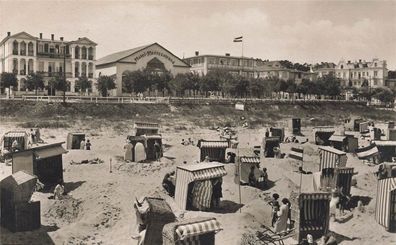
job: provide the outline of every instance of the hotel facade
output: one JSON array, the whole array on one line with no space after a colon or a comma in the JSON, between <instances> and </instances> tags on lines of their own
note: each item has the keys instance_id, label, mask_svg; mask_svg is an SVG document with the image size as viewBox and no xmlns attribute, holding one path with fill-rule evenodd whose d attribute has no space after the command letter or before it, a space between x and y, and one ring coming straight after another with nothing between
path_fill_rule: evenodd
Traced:
<instances>
[{"instance_id":1,"label":"hotel facade","mask_svg":"<svg viewBox=\"0 0 396 245\"><path fill-rule=\"evenodd\" d=\"M202 76L206 75L209 71L218 69L225 70L234 75L240 75L244 77L251 77L249 78L257 77L257 69L264 62L260 59L243 57L232 56L227 53L224 55L200 55L198 51L196 51L195 56L186 58L183 60L191 66L191 72L198 74Z\"/></svg>"},{"instance_id":2,"label":"hotel facade","mask_svg":"<svg viewBox=\"0 0 396 245\"><path fill-rule=\"evenodd\" d=\"M73 41L65 41L63 37L56 39L53 33L49 39L43 38L42 32L36 37L25 32L22 32L12 35L9 31L6 37L0 43L0 73L5 72L13 73L17 76L18 82L18 86L13 90L20 91L26 91L26 86L25 82L28 75L34 73L40 73L43 77L46 88L50 79L58 74L63 74L66 70L66 79L68 83L68 93L71 94L79 92L75 85L79 77L86 77L93 83L95 83L95 71L96 49L97 44L86 37L79 38ZM47 87L43 93L54 95L54 90Z\"/></svg>"},{"instance_id":3,"label":"hotel facade","mask_svg":"<svg viewBox=\"0 0 396 245\"><path fill-rule=\"evenodd\" d=\"M336 66L334 72L338 78L342 78L342 86L347 86L351 85L355 87L361 87L364 81L368 81L368 86L375 88L376 87L381 87L386 86L386 80L388 76L388 72L386 60L373 59L373 60L368 62L360 60L354 62L341 60Z\"/></svg>"}]
</instances>

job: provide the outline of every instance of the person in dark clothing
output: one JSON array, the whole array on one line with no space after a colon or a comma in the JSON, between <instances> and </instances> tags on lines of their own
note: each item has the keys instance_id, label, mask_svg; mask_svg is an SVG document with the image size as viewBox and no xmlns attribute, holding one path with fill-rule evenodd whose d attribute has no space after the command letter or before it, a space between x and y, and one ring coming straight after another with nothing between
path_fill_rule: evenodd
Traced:
<instances>
[{"instance_id":1,"label":"person in dark clothing","mask_svg":"<svg viewBox=\"0 0 396 245\"><path fill-rule=\"evenodd\" d=\"M220 199L223 197L222 192L222 178L218 178L213 180L213 184L212 201L212 207L215 208L219 208L220 206Z\"/></svg>"},{"instance_id":2,"label":"person in dark clothing","mask_svg":"<svg viewBox=\"0 0 396 245\"><path fill-rule=\"evenodd\" d=\"M272 227L274 227L274 225L277 219L277 212L279 211L280 207L280 205L278 201L279 197L279 194L275 193L272 195L273 199L269 202L267 203L270 204L272 207L272 216L273 214L272 221Z\"/></svg>"},{"instance_id":3,"label":"person in dark clothing","mask_svg":"<svg viewBox=\"0 0 396 245\"><path fill-rule=\"evenodd\" d=\"M86 149L87 150L91 150L91 144L89 139L88 139L85 145Z\"/></svg>"},{"instance_id":4,"label":"person in dark clothing","mask_svg":"<svg viewBox=\"0 0 396 245\"><path fill-rule=\"evenodd\" d=\"M154 147L155 153L155 157L156 159L154 160L159 161L161 157L161 145L157 142L159 141L155 141Z\"/></svg>"},{"instance_id":5,"label":"person in dark clothing","mask_svg":"<svg viewBox=\"0 0 396 245\"><path fill-rule=\"evenodd\" d=\"M268 129L268 127L265 133L265 137L269 137L270 133Z\"/></svg>"},{"instance_id":6,"label":"person in dark clothing","mask_svg":"<svg viewBox=\"0 0 396 245\"><path fill-rule=\"evenodd\" d=\"M174 197L175 191L175 187L171 179L174 174L174 172L169 173L165 174L164 179L163 177L162 185L167 192L171 197Z\"/></svg>"},{"instance_id":7,"label":"person in dark clothing","mask_svg":"<svg viewBox=\"0 0 396 245\"><path fill-rule=\"evenodd\" d=\"M248 179L249 185L255 187L257 186L257 180L254 173L255 167L256 166L252 166L250 169L250 171Z\"/></svg>"}]
</instances>

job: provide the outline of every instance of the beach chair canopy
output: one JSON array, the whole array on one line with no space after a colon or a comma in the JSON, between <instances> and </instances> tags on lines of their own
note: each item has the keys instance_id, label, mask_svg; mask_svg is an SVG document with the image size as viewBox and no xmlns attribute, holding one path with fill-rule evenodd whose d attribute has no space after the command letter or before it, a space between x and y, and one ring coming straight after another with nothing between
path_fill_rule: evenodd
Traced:
<instances>
[{"instance_id":1,"label":"beach chair canopy","mask_svg":"<svg viewBox=\"0 0 396 245\"><path fill-rule=\"evenodd\" d=\"M0 183L0 188L2 189L2 193L7 192L12 193L11 198L14 203L17 202L28 202L31 198L32 195L34 191L37 180L38 179L34 176L29 174L23 171L19 171L3 179ZM2 197L2 198L6 198L7 197ZM11 196L8 196L9 199L10 197Z\"/></svg>"},{"instance_id":2,"label":"beach chair canopy","mask_svg":"<svg viewBox=\"0 0 396 245\"><path fill-rule=\"evenodd\" d=\"M221 224L214 218L203 217L194 218L188 219L182 221L171 223L165 225L162 233L164 238L164 244L180 244L177 242L183 241L188 243L184 244L191 244L187 242L194 241L199 241L199 236L210 233L214 234L222 230Z\"/></svg>"},{"instance_id":3,"label":"beach chair canopy","mask_svg":"<svg viewBox=\"0 0 396 245\"><path fill-rule=\"evenodd\" d=\"M347 159L346 152L341 151L329 146L323 146L319 147L319 155L320 159L319 170L320 171L325 168L330 168L345 167L347 162Z\"/></svg>"},{"instance_id":4,"label":"beach chair canopy","mask_svg":"<svg viewBox=\"0 0 396 245\"><path fill-rule=\"evenodd\" d=\"M134 125L135 136L144 135L152 135L159 134L160 125L158 123L144 122L135 122Z\"/></svg>"},{"instance_id":5,"label":"beach chair canopy","mask_svg":"<svg viewBox=\"0 0 396 245\"><path fill-rule=\"evenodd\" d=\"M197 145L200 149L200 161L204 161L206 157L209 157L210 161L213 161L224 162L225 158L226 149L230 146L228 141L213 141L199 140Z\"/></svg>"},{"instance_id":6,"label":"beach chair canopy","mask_svg":"<svg viewBox=\"0 0 396 245\"><path fill-rule=\"evenodd\" d=\"M23 151L12 153L12 172L15 173L19 171L24 171L29 174L37 176L42 183L47 184L45 183L52 184L57 183L61 179L63 179L63 172L62 155L68 152L62 146L63 142L58 143L50 144L32 148Z\"/></svg>"},{"instance_id":7,"label":"beach chair canopy","mask_svg":"<svg viewBox=\"0 0 396 245\"><path fill-rule=\"evenodd\" d=\"M299 242L308 234L310 234L316 239L322 236L327 233L329 226L329 213L330 209L329 206L331 197L330 193L321 192L309 193L303 193L299 194L293 192L290 199L292 206L292 217L295 217L296 225L295 223L296 231L296 238Z\"/></svg>"},{"instance_id":8,"label":"beach chair canopy","mask_svg":"<svg viewBox=\"0 0 396 245\"><path fill-rule=\"evenodd\" d=\"M227 174L223 164L214 162L203 162L203 163L184 165L178 166L176 170L176 184L175 197L175 201L179 206L180 208L185 209L187 202L188 186L191 182L199 180L205 180L223 177Z\"/></svg>"},{"instance_id":9,"label":"beach chair canopy","mask_svg":"<svg viewBox=\"0 0 396 245\"><path fill-rule=\"evenodd\" d=\"M396 204L396 177L388 178L378 180L377 189L377 193L375 213L375 220L388 231L394 231L396 230L396 227L392 227L391 224L396 224L396 208L394 208ZM395 229L395 230L391 230L391 228Z\"/></svg>"}]
</instances>

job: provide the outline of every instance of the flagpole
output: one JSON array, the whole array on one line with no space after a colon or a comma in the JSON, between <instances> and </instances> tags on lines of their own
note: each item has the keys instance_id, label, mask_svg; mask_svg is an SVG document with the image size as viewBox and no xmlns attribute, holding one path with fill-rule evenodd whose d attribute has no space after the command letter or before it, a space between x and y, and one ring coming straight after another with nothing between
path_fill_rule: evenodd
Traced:
<instances>
[{"instance_id":1,"label":"flagpole","mask_svg":"<svg viewBox=\"0 0 396 245\"><path fill-rule=\"evenodd\" d=\"M299 194L301 194L302 182L302 171L300 173L300 181ZM301 169L303 170L303 161L302 159L301 165ZM303 159L303 154L302 157Z\"/></svg>"}]
</instances>

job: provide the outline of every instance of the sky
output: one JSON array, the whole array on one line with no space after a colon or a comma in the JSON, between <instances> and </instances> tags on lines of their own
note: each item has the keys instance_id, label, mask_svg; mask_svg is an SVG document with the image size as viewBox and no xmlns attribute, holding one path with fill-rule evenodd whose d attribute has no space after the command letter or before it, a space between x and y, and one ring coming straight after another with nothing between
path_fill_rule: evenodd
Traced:
<instances>
[{"instance_id":1,"label":"sky","mask_svg":"<svg viewBox=\"0 0 396 245\"><path fill-rule=\"evenodd\" d=\"M38 37L40 32L48 39L53 32L58 40L61 35L67 40L74 40L85 36L97 43L97 58L119 51L157 42L181 58L193 56L196 50L203 54L212 54L223 55L227 53L236 56L242 56L242 44L233 42L234 37L243 36L243 56L273 60L286 59L301 63L332 62L336 63L343 59L352 61L361 59L368 61L374 58L387 59L388 69L396 70L396 0L388 1L335 0L323 1L310 0L282 1L128 1L11 1L0 0L0 39L4 38L9 30L13 34L23 31Z\"/></svg>"}]
</instances>

